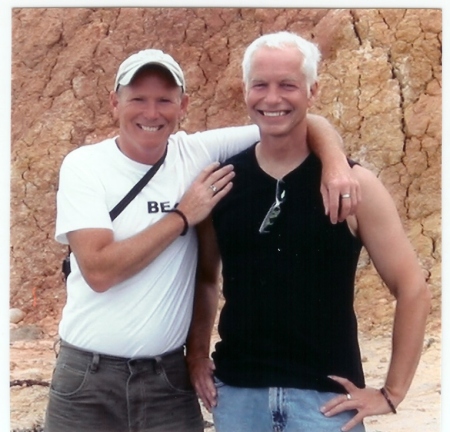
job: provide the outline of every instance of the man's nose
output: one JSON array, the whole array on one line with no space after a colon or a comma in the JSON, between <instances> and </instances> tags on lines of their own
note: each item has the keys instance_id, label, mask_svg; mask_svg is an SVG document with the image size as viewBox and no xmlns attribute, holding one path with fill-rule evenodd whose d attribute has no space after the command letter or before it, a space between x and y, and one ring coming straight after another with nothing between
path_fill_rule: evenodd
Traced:
<instances>
[{"instance_id":1,"label":"man's nose","mask_svg":"<svg viewBox=\"0 0 450 432\"><path fill-rule=\"evenodd\" d=\"M278 86L268 86L266 96L265 98L267 103L274 104L278 103L280 100L280 93L277 87Z\"/></svg>"},{"instance_id":2,"label":"man's nose","mask_svg":"<svg viewBox=\"0 0 450 432\"><path fill-rule=\"evenodd\" d=\"M159 114L157 106L158 105L154 102L149 101L146 105L144 111L144 113L145 117L150 118L157 118Z\"/></svg>"}]
</instances>

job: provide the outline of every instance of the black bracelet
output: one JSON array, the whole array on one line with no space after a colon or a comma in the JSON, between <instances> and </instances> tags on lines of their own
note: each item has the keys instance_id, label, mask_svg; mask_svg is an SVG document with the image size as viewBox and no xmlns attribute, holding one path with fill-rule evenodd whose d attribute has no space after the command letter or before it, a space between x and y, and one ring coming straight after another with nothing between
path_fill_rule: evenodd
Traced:
<instances>
[{"instance_id":1,"label":"black bracelet","mask_svg":"<svg viewBox=\"0 0 450 432\"><path fill-rule=\"evenodd\" d=\"M171 212L178 214L183 220L184 224L184 226L183 230L180 235L183 236L187 233L189 226L188 221L186 217L182 211L176 208L172 209L168 211Z\"/></svg>"},{"instance_id":2,"label":"black bracelet","mask_svg":"<svg viewBox=\"0 0 450 432\"><path fill-rule=\"evenodd\" d=\"M387 392L383 386L380 390L381 393L386 400L392 412L392 413L396 414L397 412L394 405L391 400Z\"/></svg>"}]
</instances>

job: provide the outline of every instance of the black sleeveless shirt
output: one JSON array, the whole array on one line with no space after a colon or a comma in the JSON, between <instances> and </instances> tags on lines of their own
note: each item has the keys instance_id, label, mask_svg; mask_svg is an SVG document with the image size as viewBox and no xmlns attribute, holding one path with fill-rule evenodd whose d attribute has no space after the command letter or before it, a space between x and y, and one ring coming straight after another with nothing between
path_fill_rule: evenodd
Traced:
<instances>
[{"instance_id":1,"label":"black sleeveless shirt","mask_svg":"<svg viewBox=\"0 0 450 432\"><path fill-rule=\"evenodd\" d=\"M326 377L331 374L346 377L359 387L365 387L357 336L357 324L353 306L355 273L362 243L350 233L346 222L333 225L325 214L320 189L321 163L314 154L310 154L303 163L283 178L285 194L280 213L267 233L259 234L259 227L275 199L276 180L261 170L257 162L254 146L227 161L234 165L236 174L232 190L213 210L213 219L223 263L223 291L226 301L220 317L219 332L221 339L213 353L217 378L230 385L248 387L288 387L343 392L342 387Z\"/></svg>"}]
</instances>

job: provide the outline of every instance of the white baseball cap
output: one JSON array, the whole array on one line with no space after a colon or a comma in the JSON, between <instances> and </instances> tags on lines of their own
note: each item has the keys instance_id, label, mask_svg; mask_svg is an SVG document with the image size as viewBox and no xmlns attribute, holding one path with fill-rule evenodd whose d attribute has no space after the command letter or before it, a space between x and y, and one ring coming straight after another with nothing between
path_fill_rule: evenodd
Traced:
<instances>
[{"instance_id":1,"label":"white baseball cap","mask_svg":"<svg viewBox=\"0 0 450 432\"><path fill-rule=\"evenodd\" d=\"M167 69L173 77L177 85L181 87L184 93L186 86L183 71L177 62L169 55L160 50L154 49L146 49L133 54L123 61L119 68L116 76L114 90L116 91L119 85L125 86L129 84L138 70L146 65L153 64L159 65Z\"/></svg>"}]
</instances>

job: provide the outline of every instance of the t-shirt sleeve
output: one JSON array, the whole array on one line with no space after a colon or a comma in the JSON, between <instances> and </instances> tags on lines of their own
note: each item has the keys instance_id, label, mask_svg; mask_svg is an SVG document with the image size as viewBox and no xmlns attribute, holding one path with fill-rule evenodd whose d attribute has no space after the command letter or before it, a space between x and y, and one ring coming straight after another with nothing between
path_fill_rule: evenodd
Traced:
<instances>
[{"instance_id":1,"label":"t-shirt sleeve","mask_svg":"<svg viewBox=\"0 0 450 432\"><path fill-rule=\"evenodd\" d=\"M233 156L248 148L260 139L259 128L255 125L251 125L247 126L231 127L211 130L194 134L192 136L203 144L205 150L210 159L210 162L218 161L223 162Z\"/></svg>"},{"instance_id":2,"label":"t-shirt sleeve","mask_svg":"<svg viewBox=\"0 0 450 432\"><path fill-rule=\"evenodd\" d=\"M88 163L90 162L81 156L80 152L74 151L65 158L61 166L57 196L57 207L55 239L59 242L64 244L68 244L67 233L75 230L89 228L99 228L112 229L112 225L105 199L105 188L96 173L95 167Z\"/></svg>"}]
</instances>

